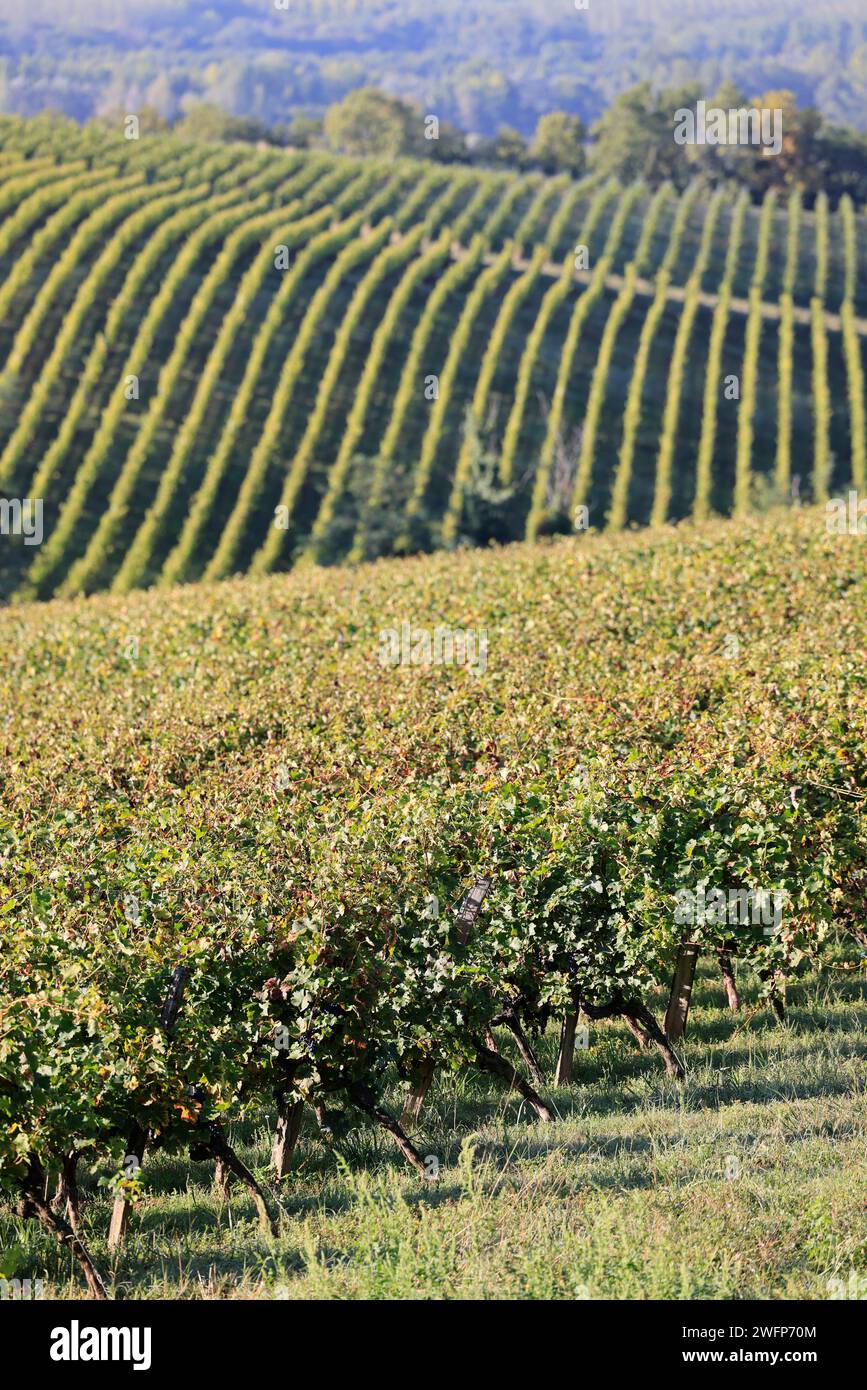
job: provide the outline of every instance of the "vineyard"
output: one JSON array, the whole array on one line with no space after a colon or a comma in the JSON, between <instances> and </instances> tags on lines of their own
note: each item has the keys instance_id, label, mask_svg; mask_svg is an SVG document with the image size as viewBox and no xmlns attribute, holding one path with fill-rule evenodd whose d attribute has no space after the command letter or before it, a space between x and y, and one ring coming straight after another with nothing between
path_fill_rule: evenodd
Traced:
<instances>
[{"instance_id":1,"label":"vineyard","mask_svg":"<svg viewBox=\"0 0 867 1390\"><path fill-rule=\"evenodd\" d=\"M867 560L858 536L829 536L820 506L654 533L555 539L486 553L469 549L390 563L8 608L1 614L5 822L0 833L0 1189L0 1228L59 1288L84 1279L92 1293L176 1289L193 1298L304 1280L302 1294L481 1291L496 1296L538 1287L576 1298L575 1279L633 1296L685 1296L677 1239L696 1233L688 1291L731 1298L821 1287L820 1278L863 1265L864 1032ZM474 280L463 309L479 313L510 264L477 244L478 274L460 259L443 273ZM627 274L606 347L625 330L642 268ZM344 275L366 241L351 238L320 276ZM463 633L464 661L424 637ZM750 1257L737 1254L741 1224L762 1236ZM507 303L516 322L532 295L525 281ZM306 452L315 454L321 424L312 398ZM366 293L362 275L345 310L348 323ZM407 248L383 234L393 271ZM221 1239L236 1253L214 1274ZM730 1154L753 1176L733 1181ZM732 896L753 906L733 919ZM656 273L673 279L680 255Z\"/></svg>"},{"instance_id":2,"label":"vineyard","mask_svg":"<svg viewBox=\"0 0 867 1390\"><path fill-rule=\"evenodd\" d=\"M324 564L570 531L580 507L594 531L750 512L781 500L819 501L867 483L864 358L867 335L867 235L863 210L772 195L755 208L735 189L673 191L397 161L388 164L240 147L187 145L168 135L126 140L37 119L0 118L0 497L42 502L41 538L4 534L0 551L0 596L17 601L288 570L305 556Z\"/></svg>"}]
</instances>

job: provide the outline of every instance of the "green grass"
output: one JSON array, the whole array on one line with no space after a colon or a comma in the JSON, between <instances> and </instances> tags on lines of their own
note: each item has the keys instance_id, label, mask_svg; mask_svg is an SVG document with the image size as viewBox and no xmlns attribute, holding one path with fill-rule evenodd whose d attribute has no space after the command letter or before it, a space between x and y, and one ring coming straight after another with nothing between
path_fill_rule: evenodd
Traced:
<instances>
[{"instance_id":1,"label":"green grass","mask_svg":"<svg viewBox=\"0 0 867 1390\"><path fill-rule=\"evenodd\" d=\"M88 1174L84 1226L95 1257L110 1275L113 1295L124 1298L811 1299L826 1299L828 1280L867 1272L866 1060L867 990L863 977L841 972L838 961L819 973L806 974L790 986L786 1024L756 1005L756 981L743 970L741 1014L728 1012L719 980L707 962L701 966L684 1054L688 1077L683 1085L668 1080L655 1053L642 1055L619 1024L591 1024L589 1051L576 1053L576 1083L549 1092L562 1119L550 1127L529 1122L518 1101L474 1073L437 1078L417 1140L420 1150L441 1162L439 1179L426 1184L403 1167L389 1137L362 1122L334 1148L321 1140L310 1114L280 1195L283 1212L278 1240L260 1234L251 1203L235 1185L226 1201L212 1184L212 1164L155 1154L145 1164L146 1197L133 1219L125 1247L113 1262L104 1248L110 1203ZM44 1278L46 1298L77 1296L80 1287L52 1243L31 1223L22 1224L0 1214L0 1246L22 1244L25 1255L18 1277ZM234 1136L246 1161L267 1177L269 1116L254 1116ZM553 1029L539 1045L543 1068L552 1075L557 1041ZM401 1099L396 1086L389 1101L397 1109ZM733 1158L740 1176L725 1177Z\"/></svg>"}]
</instances>

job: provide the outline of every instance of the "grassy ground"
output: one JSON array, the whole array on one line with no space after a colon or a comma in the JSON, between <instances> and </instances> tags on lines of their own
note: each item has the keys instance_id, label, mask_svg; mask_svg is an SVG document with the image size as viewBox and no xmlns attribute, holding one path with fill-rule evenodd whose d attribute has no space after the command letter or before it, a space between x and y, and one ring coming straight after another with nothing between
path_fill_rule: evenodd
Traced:
<instances>
[{"instance_id":1,"label":"grassy ground","mask_svg":"<svg viewBox=\"0 0 867 1390\"><path fill-rule=\"evenodd\" d=\"M276 1242L259 1233L251 1204L236 1187L227 1201L211 1186L212 1166L157 1155L145 1166L148 1196L132 1222L131 1235L116 1262L106 1254L109 1199L94 1194L86 1204L85 1225L94 1253L119 1297L202 1298L827 1299L829 1279L867 1273L867 1095L867 988L863 978L827 970L792 983L786 1024L756 1006L755 981L743 971L741 1015L727 1012L719 981L706 964L697 983L689 1038L682 1049L689 1073L683 1085L667 1080L657 1056L642 1055L620 1025L591 1025L589 1051L577 1054L577 1085L549 1092L562 1118L550 1128L529 1121L517 1102L475 1075L440 1079L424 1117L418 1146L440 1161L440 1178L425 1185L400 1164L389 1137L362 1125L335 1152L307 1125L280 1197L286 1215ZM79 1295L63 1258L31 1222L23 1227L0 1215L0 1248L19 1242L26 1252L19 1277L44 1278L46 1298ZM234 1135L245 1158L265 1176L269 1145L268 1116ZM557 1039L552 1030L540 1049L546 1072L552 1072Z\"/></svg>"}]
</instances>

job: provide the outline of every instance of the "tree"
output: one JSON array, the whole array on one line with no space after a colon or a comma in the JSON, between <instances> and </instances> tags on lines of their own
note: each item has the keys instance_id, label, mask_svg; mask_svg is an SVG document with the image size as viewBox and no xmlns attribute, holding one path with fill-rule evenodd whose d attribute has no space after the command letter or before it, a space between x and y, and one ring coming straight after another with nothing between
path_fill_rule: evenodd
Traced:
<instances>
[{"instance_id":1,"label":"tree","mask_svg":"<svg viewBox=\"0 0 867 1390\"><path fill-rule=\"evenodd\" d=\"M426 154L423 119L418 109L406 102L373 88L359 88L349 93L344 100L329 107L324 118L324 131L329 147L336 152L356 156L374 156L388 160L407 155L421 155Z\"/></svg>"},{"instance_id":2,"label":"tree","mask_svg":"<svg viewBox=\"0 0 867 1390\"><path fill-rule=\"evenodd\" d=\"M302 115L297 115L288 127L275 127L275 134L279 131L281 138L281 143L286 143L300 149L307 149L314 148L322 143L324 133L322 120L317 119Z\"/></svg>"},{"instance_id":3,"label":"tree","mask_svg":"<svg viewBox=\"0 0 867 1390\"><path fill-rule=\"evenodd\" d=\"M674 141L674 114L677 109L693 105L697 99L697 90L691 87L662 93L657 99L648 82L643 82L621 94L593 128L595 143L591 156L594 169L605 177L614 177L624 183L642 179L653 185L670 178L681 189L689 181L690 171L681 146Z\"/></svg>"},{"instance_id":4,"label":"tree","mask_svg":"<svg viewBox=\"0 0 867 1390\"><path fill-rule=\"evenodd\" d=\"M526 143L520 133L511 126L503 125L499 129L493 143L493 155L496 162L512 167L522 167L526 159L527 149Z\"/></svg>"},{"instance_id":5,"label":"tree","mask_svg":"<svg viewBox=\"0 0 867 1390\"><path fill-rule=\"evenodd\" d=\"M500 127L495 137L490 140L478 140L473 143L474 158L481 163L496 164L519 169L524 168L527 158L527 145L518 131L512 127L504 125Z\"/></svg>"},{"instance_id":6,"label":"tree","mask_svg":"<svg viewBox=\"0 0 867 1390\"><path fill-rule=\"evenodd\" d=\"M702 147L693 147L690 152L695 165L701 168L714 180L729 178L754 188L752 169L755 159L753 147L740 145L706 145ZM709 101L709 106L727 112L740 110L751 105L742 91L733 81L726 79Z\"/></svg>"},{"instance_id":7,"label":"tree","mask_svg":"<svg viewBox=\"0 0 867 1390\"><path fill-rule=\"evenodd\" d=\"M821 115L813 108L798 109L795 95L789 90L772 90L755 99L752 104L759 110L781 111L781 150L779 154L769 158L759 149L754 150L754 184L761 193L770 187L789 187L802 186L813 192L822 185L821 173L816 164L816 139L821 123Z\"/></svg>"},{"instance_id":8,"label":"tree","mask_svg":"<svg viewBox=\"0 0 867 1390\"><path fill-rule=\"evenodd\" d=\"M815 177L835 200L847 192L859 206L867 202L867 136L844 127L832 126L823 126L816 135L814 150L815 168Z\"/></svg>"},{"instance_id":9,"label":"tree","mask_svg":"<svg viewBox=\"0 0 867 1390\"><path fill-rule=\"evenodd\" d=\"M215 142L247 141L253 143L261 140L270 141L269 129L258 121L251 118L231 115L210 104L200 104L191 108L188 113L175 127L176 133L185 139Z\"/></svg>"},{"instance_id":10,"label":"tree","mask_svg":"<svg viewBox=\"0 0 867 1390\"><path fill-rule=\"evenodd\" d=\"M586 154L585 149L586 129L579 117L562 112L551 112L539 120L530 153L534 161L549 173L565 172L579 177L586 168Z\"/></svg>"},{"instance_id":11,"label":"tree","mask_svg":"<svg viewBox=\"0 0 867 1390\"><path fill-rule=\"evenodd\" d=\"M442 121L439 125L438 138L428 142L429 152L433 158L442 163L452 163L469 161L471 157L465 133L449 121Z\"/></svg>"},{"instance_id":12,"label":"tree","mask_svg":"<svg viewBox=\"0 0 867 1390\"><path fill-rule=\"evenodd\" d=\"M144 105L137 108L114 108L99 115L93 120L94 125L105 127L114 132L122 132L127 115L136 115L139 122L139 131L141 135L162 133L169 130L169 123L161 113L152 106Z\"/></svg>"}]
</instances>

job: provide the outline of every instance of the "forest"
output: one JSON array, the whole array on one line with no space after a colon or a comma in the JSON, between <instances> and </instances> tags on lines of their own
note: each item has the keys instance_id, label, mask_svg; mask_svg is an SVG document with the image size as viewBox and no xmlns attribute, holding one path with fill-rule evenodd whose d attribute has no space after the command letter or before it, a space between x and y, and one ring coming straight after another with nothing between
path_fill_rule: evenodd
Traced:
<instances>
[{"instance_id":1,"label":"forest","mask_svg":"<svg viewBox=\"0 0 867 1390\"><path fill-rule=\"evenodd\" d=\"M791 89L799 105L817 106L830 121L864 128L867 123L867 14L861 0L815 0L809 7L773 0L758 7L746 0L729 0L723 25L716 9L694 0L610 0L577 10L572 0L442 0L433 7L427 0L290 0L217 0L204 7L177 0L75 0L61 7L48 0L2 0L0 7L0 111L28 115L50 107L82 120L122 105L130 111L149 104L172 120L202 101L273 126L301 114L316 116L357 86L374 85L419 103L468 132L491 137L504 122L527 136L552 105L592 123L620 91L643 79L658 87L698 79L708 92L728 78L752 90Z\"/></svg>"}]
</instances>

